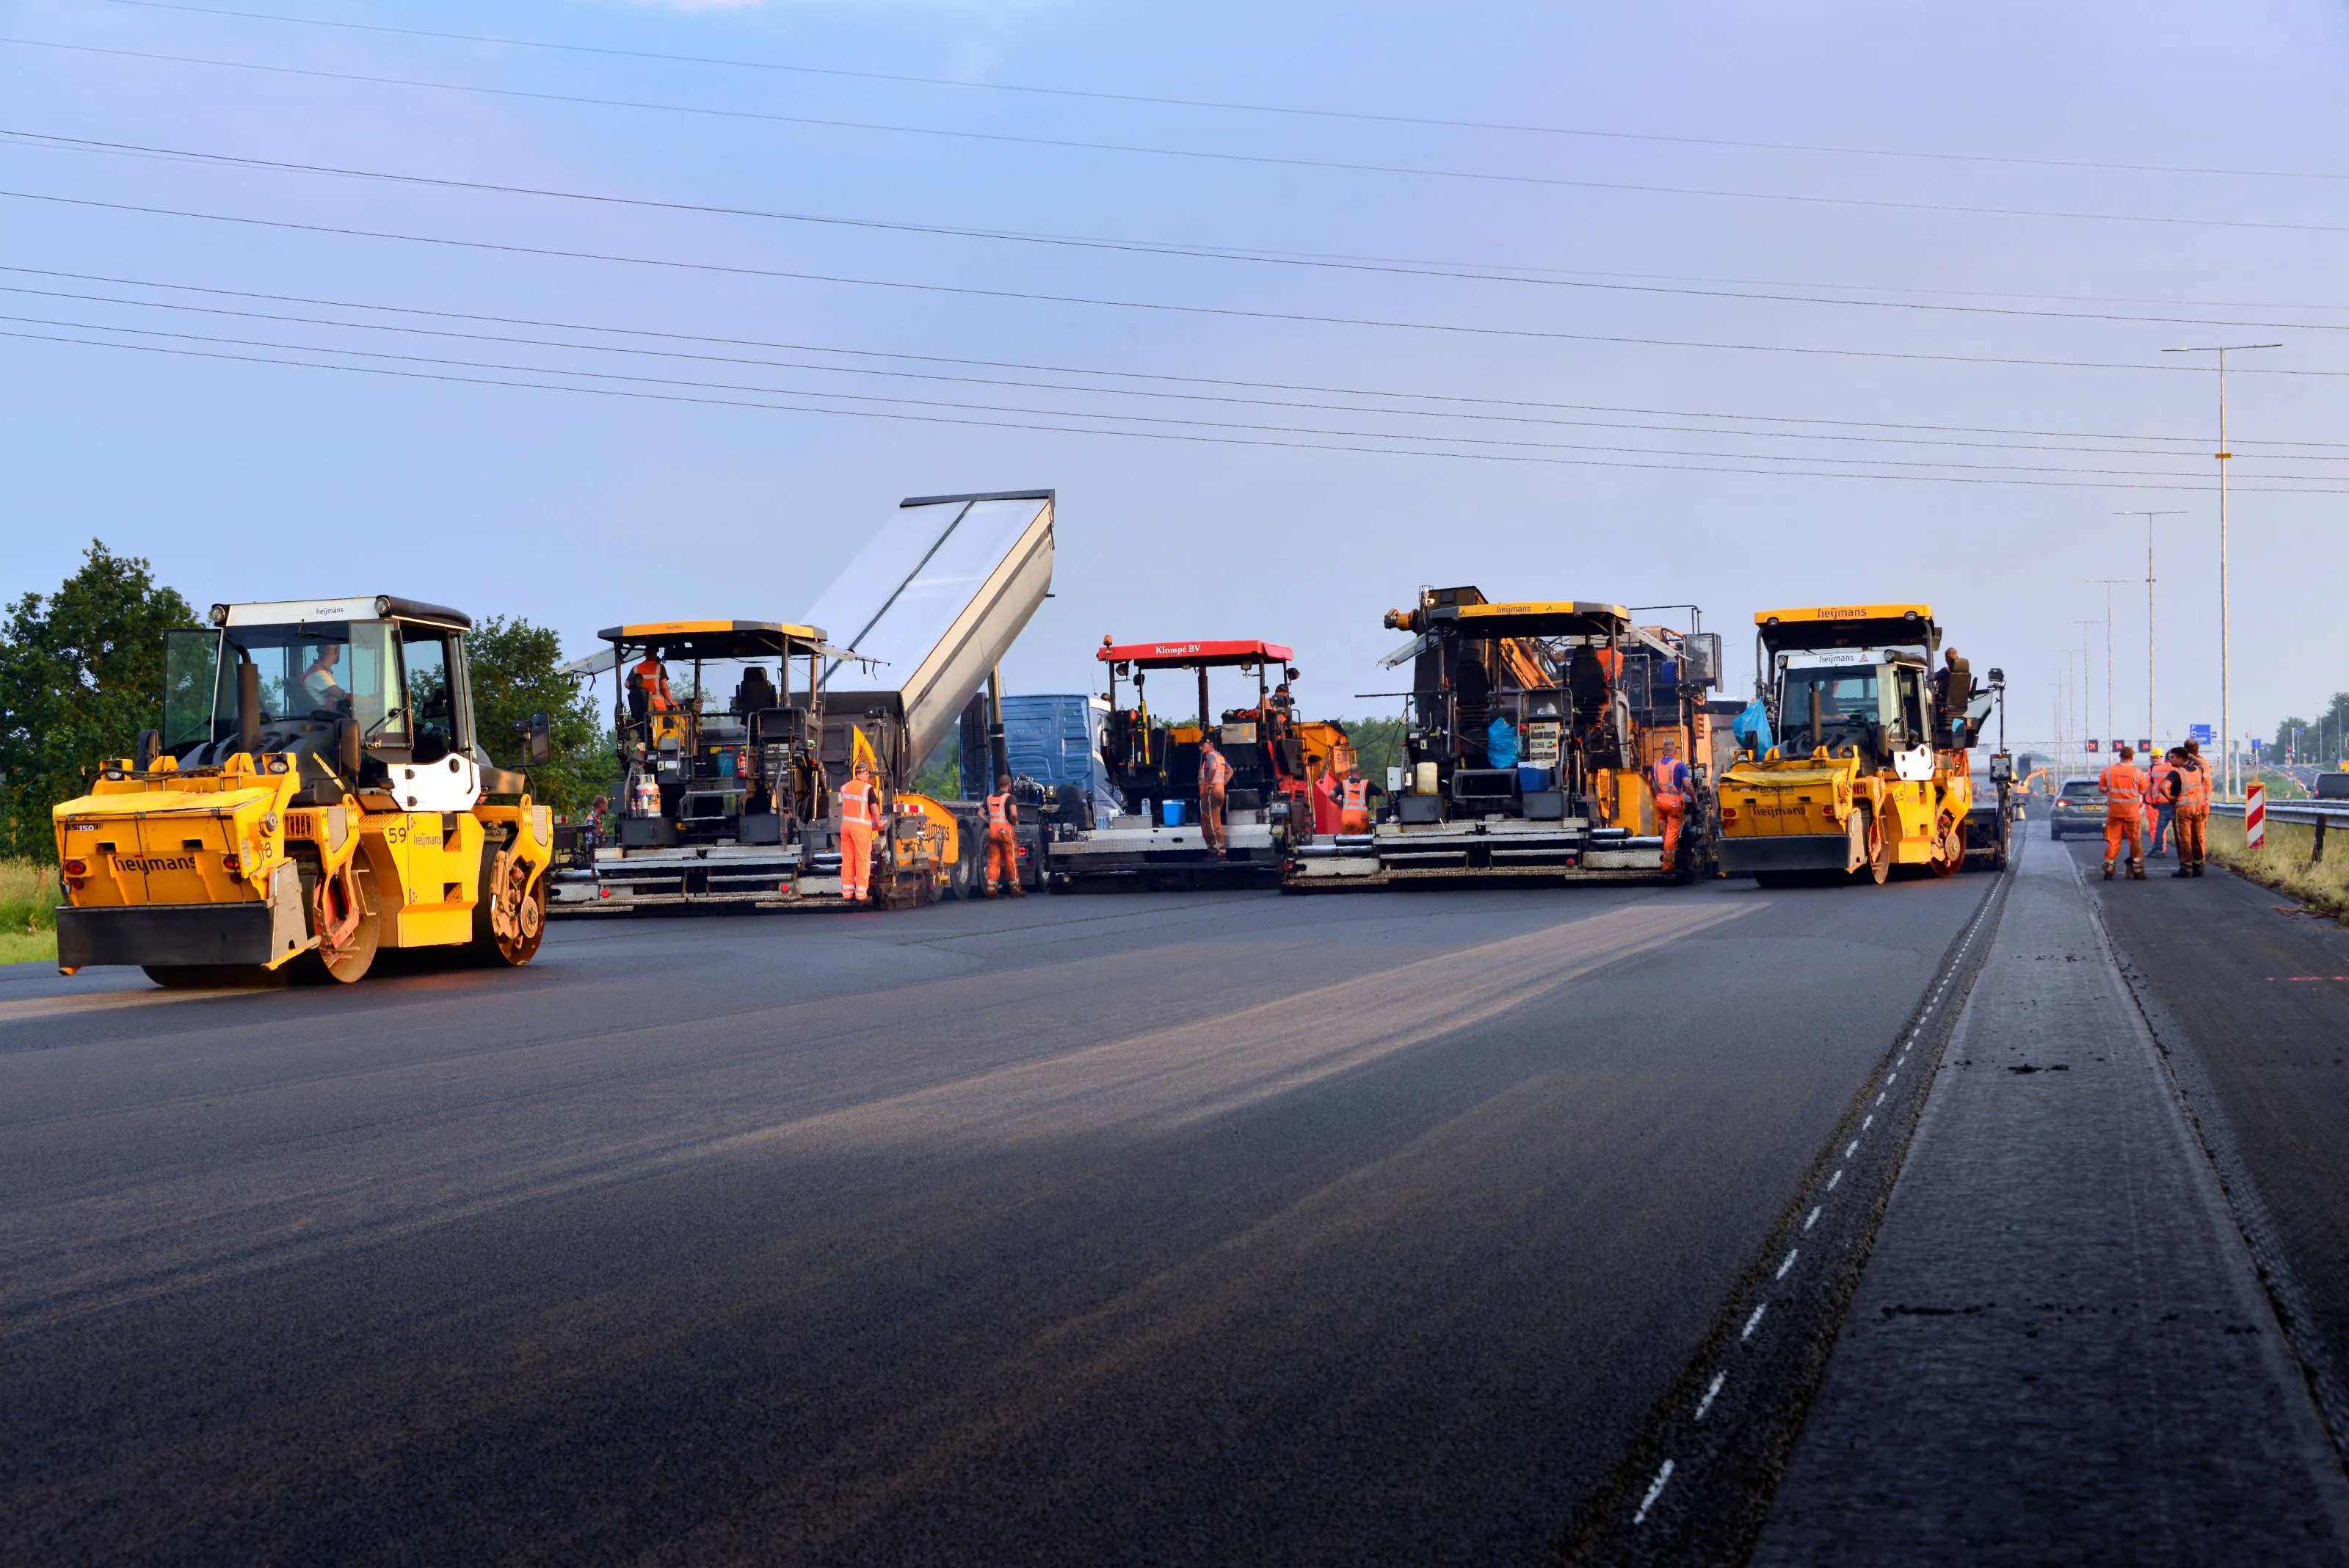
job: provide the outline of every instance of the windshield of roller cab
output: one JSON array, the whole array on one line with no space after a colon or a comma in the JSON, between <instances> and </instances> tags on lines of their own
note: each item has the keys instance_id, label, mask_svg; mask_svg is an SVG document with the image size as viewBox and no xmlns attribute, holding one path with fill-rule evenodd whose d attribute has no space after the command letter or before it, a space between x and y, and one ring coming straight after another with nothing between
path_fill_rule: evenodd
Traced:
<instances>
[{"instance_id":1,"label":"windshield of roller cab","mask_svg":"<svg viewBox=\"0 0 2349 1568\"><path fill-rule=\"evenodd\" d=\"M383 621L320 621L291 626L230 626L223 634L215 688L212 736L222 740L237 731L237 666L248 659L259 669L261 723L344 717L353 718L371 741L405 737L406 715L398 704L398 660L393 627ZM388 712L386 691L395 694Z\"/></svg>"},{"instance_id":2,"label":"windshield of roller cab","mask_svg":"<svg viewBox=\"0 0 2349 1568\"><path fill-rule=\"evenodd\" d=\"M1869 727L1880 719L1877 667L1841 667L1790 669L1785 674L1779 723L1781 755L1806 754L1823 743L1836 753L1849 745L1867 751Z\"/></svg>"}]
</instances>

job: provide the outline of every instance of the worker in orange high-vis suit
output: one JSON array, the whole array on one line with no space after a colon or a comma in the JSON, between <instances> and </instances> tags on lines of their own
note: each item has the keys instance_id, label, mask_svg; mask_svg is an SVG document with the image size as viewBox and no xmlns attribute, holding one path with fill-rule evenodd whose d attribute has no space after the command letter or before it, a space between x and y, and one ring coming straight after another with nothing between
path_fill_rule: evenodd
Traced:
<instances>
[{"instance_id":1,"label":"worker in orange high-vis suit","mask_svg":"<svg viewBox=\"0 0 2349 1568\"><path fill-rule=\"evenodd\" d=\"M987 837L984 897L997 898L999 875L1013 897L1024 897L1024 888L1020 883L1015 827L1018 820L1016 803L1011 794L1011 782L1007 776L998 775L996 791L986 797Z\"/></svg>"},{"instance_id":2,"label":"worker in orange high-vis suit","mask_svg":"<svg viewBox=\"0 0 2349 1568\"><path fill-rule=\"evenodd\" d=\"M2143 805L2146 790L2146 775L2133 763L2134 749L2125 745L2119 748L2118 760L2106 767L2099 775L2099 784L2107 797L2107 815L2105 826L2106 855L2103 865L2104 878L2113 880L2122 842L2126 841L2129 851L2127 872L2129 879L2145 879L2143 851Z\"/></svg>"},{"instance_id":3,"label":"worker in orange high-vis suit","mask_svg":"<svg viewBox=\"0 0 2349 1568\"><path fill-rule=\"evenodd\" d=\"M1363 779L1359 765L1350 765L1340 793L1340 815L1339 831L1348 835L1370 834L1372 826L1367 784Z\"/></svg>"},{"instance_id":4,"label":"worker in orange high-vis suit","mask_svg":"<svg viewBox=\"0 0 2349 1568\"><path fill-rule=\"evenodd\" d=\"M875 827L882 819L881 804L874 783L871 763L858 763L849 782L843 785L835 800L840 836L842 897L845 902L859 903L869 902L869 881Z\"/></svg>"},{"instance_id":5,"label":"worker in orange high-vis suit","mask_svg":"<svg viewBox=\"0 0 2349 1568\"><path fill-rule=\"evenodd\" d=\"M2163 856L2174 826L2176 793L2172 782L2178 764L2178 752L2174 748L2157 760L2147 772L2147 810L2149 837L2147 853L2152 858Z\"/></svg>"},{"instance_id":6,"label":"worker in orange high-vis suit","mask_svg":"<svg viewBox=\"0 0 2349 1568\"><path fill-rule=\"evenodd\" d=\"M1232 772L1230 763L1220 752L1212 737L1203 735L1200 744L1199 781L1199 817L1203 839L1216 859L1224 858L1226 851L1225 820L1226 786Z\"/></svg>"},{"instance_id":7,"label":"worker in orange high-vis suit","mask_svg":"<svg viewBox=\"0 0 2349 1568\"><path fill-rule=\"evenodd\" d=\"M1676 755L1677 741L1668 738L1661 742L1660 753L1649 765L1649 778L1659 830L1662 838L1662 865L1668 870L1675 869L1678 846L1692 786L1690 770Z\"/></svg>"},{"instance_id":8,"label":"worker in orange high-vis suit","mask_svg":"<svg viewBox=\"0 0 2349 1568\"><path fill-rule=\"evenodd\" d=\"M2183 745L2179 764L2173 780L2176 801L2175 823L2179 866L2172 874L2176 877L2203 877L2207 826L2211 795L2211 777L2196 741L2189 740Z\"/></svg>"}]
</instances>

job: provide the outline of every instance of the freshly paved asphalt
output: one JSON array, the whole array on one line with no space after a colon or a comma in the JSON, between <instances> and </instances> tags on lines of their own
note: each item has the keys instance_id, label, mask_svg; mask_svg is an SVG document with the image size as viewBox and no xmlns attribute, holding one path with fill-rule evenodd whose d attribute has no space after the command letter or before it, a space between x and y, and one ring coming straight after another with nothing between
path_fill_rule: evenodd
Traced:
<instances>
[{"instance_id":1,"label":"freshly paved asphalt","mask_svg":"<svg viewBox=\"0 0 2349 1568\"><path fill-rule=\"evenodd\" d=\"M904 913L559 923L530 970L409 974L351 988L183 998L123 977L0 971L0 1562L1543 1562L1682 1370L1986 890L1968 877L1875 888L1485 891L1284 899L1273 895L1086 896Z\"/></svg>"}]
</instances>

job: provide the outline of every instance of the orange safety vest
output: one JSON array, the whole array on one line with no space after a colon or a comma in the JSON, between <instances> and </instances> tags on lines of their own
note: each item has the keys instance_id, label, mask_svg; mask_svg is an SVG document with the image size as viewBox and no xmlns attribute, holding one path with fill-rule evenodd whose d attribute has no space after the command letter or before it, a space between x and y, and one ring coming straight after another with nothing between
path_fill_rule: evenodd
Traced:
<instances>
[{"instance_id":1,"label":"orange safety vest","mask_svg":"<svg viewBox=\"0 0 2349 1568\"><path fill-rule=\"evenodd\" d=\"M2148 772L2148 792L2150 804L2157 807L2171 805L2168 781L2178 770L2165 760L2155 764Z\"/></svg>"},{"instance_id":2,"label":"orange safety vest","mask_svg":"<svg viewBox=\"0 0 2349 1568\"><path fill-rule=\"evenodd\" d=\"M2185 764L2179 769L2184 782L2178 806L2179 815L2191 816L2208 816L2210 791L2210 779L2207 768L2198 760Z\"/></svg>"},{"instance_id":3,"label":"orange safety vest","mask_svg":"<svg viewBox=\"0 0 2349 1568\"><path fill-rule=\"evenodd\" d=\"M1677 801L1681 794L1677 782L1678 770L1681 765L1676 758L1660 757L1650 764L1650 774L1653 793L1659 802Z\"/></svg>"},{"instance_id":4,"label":"orange safety vest","mask_svg":"<svg viewBox=\"0 0 2349 1568\"><path fill-rule=\"evenodd\" d=\"M851 778L839 791L839 815L843 825L858 824L870 827L873 824L873 789L870 784Z\"/></svg>"},{"instance_id":5,"label":"orange safety vest","mask_svg":"<svg viewBox=\"0 0 2349 1568\"><path fill-rule=\"evenodd\" d=\"M1007 794L989 794L986 798L987 819L990 827L1009 826L1007 807L1009 797Z\"/></svg>"},{"instance_id":6,"label":"orange safety vest","mask_svg":"<svg viewBox=\"0 0 2349 1568\"><path fill-rule=\"evenodd\" d=\"M1361 780L1348 780L1343 784L1342 795L1342 808L1350 812L1367 811L1367 782Z\"/></svg>"},{"instance_id":7,"label":"orange safety vest","mask_svg":"<svg viewBox=\"0 0 2349 1568\"><path fill-rule=\"evenodd\" d=\"M647 696L648 712L667 712L672 711L673 700L668 680L663 666L657 659L647 655L632 671L637 684Z\"/></svg>"},{"instance_id":8,"label":"orange safety vest","mask_svg":"<svg viewBox=\"0 0 2349 1568\"><path fill-rule=\"evenodd\" d=\"M2108 816L2127 816L2138 813L2145 784L2144 774L2131 763L2122 762L2108 765L2099 776L2099 782L2107 795Z\"/></svg>"},{"instance_id":9,"label":"orange safety vest","mask_svg":"<svg viewBox=\"0 0 2349 1568\"><path fill-rule=\"evenodd\" d=\"M1203 753L1200 779L1203 791L1222 789L1231 774L1231 766L1218 750L1212 753Z\"/></svg>"}]
</instances>

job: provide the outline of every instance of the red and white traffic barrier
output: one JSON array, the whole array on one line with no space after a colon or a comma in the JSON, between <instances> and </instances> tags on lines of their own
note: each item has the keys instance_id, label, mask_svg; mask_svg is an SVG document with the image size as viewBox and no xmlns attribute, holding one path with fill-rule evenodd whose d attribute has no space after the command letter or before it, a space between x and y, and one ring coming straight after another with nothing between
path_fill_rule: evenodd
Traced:
<instances>
[{"instance_id":1,"label":"red and white traffic barrier","mask_svg":"<svg viewBox=\"0 0 2349 1568\"><path fill-rule=\"evenodd\" d=\"M2246 847L2254 850L2263 847L2266 802L2266 791L2263 784L2255 781L2248 784L2244 816Z\"/></svg>"}]
</instances>

